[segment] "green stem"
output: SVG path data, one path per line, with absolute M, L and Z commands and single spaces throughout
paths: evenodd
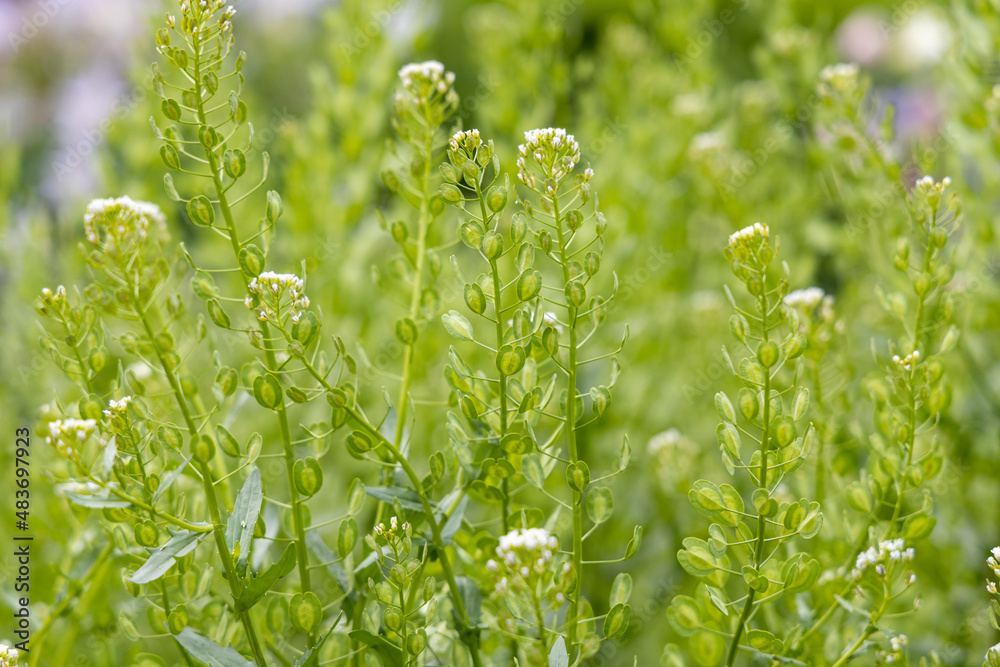
M 583 512 L 581 491 L 573 490 L 572 495 L 573 546 L 572 557 L 573 566 L 576 573 L 576 583 L 570 594 L 569 605 L 566 616 L 567 632 L 567 651 L 572 660 L 576 648 L 577 638 L 577 626 L 583 578 Z M 579 461 L 577 434 L 576 394 L 577 390 L 577 308 L 567 301 L 569 341 L 567 375 L 566 424 L 570 464 L 575 466 Z M 557 231 L 560 256 L 564 284 L 568 284 L 571 279 L 568 252 L 558 199 L 558 192 L 551 196 L 554 224 Z
M 51 628 L 53 620 L 62 617 L 69 609 L 71 605 L 75 605 L 78 598 L 82 597 L 82 595 L 68 595 L 52 608 L 41 626 L 32 639 L 36 646 L 44 646 L 42 640 Z M 103 551 L 98 555 L 93 564 L 80 582 L 82 591 L 87 582 L 93 579 L 115 550 L 114 543 L 109 540 Z M 38 650 L 29 654 L 28 663 L 31 667 L 35 667 L 42 656 Z
M 890 523 L 890 530 L 894 529 L 897 521 L 901 514 L 908 481 L 906 472 L 912 463 L 916 437 L 916 414 L 917 410 L 916 401 L 916 388 L 911 386 L 909 390 L 908 414 L 908 433 L 907 440 L 904 444 L 906 451 L 906 462 L 903 469 L 900 483 L 899 492 Z M 921 336 L 926 306 L 926 292 L 918 295 L 912 340 L 913 351 L 919 350 L 921 343 Z M 934 254 L 933 247 L 929 241 L 925 251 L 922 274 L 929 273 Z M 936 225 L 936 210 L 932 217 L 930 228 L 932 232 Z M 912 380 L 912 370 L 910 376 Z
M 232 556 L 228 549 L 211 470 L 207 462 L 196 461 L 196 466 L 199 470 L 213 527 L 212 531 L 215 543 L 234 599 L 239 595 L 240 588 L 239 578 L 233 567 Z M 193 444 L 198 435 L 198 430 L 175 372 L 155 342 L 156 337 L 146 311 L 138 302 L 138 295 L 136 290 L 136 300 L 135 313 L 142 324 L 148 339 L 153 343 L 152 347 L 181 412 Z M 252 620 L 247 609 L 239 615 L 259 667 L 266 667 L 267 663 L 260 646 Z
M 494 308 L 496 349 L 500 350 L 504 344 L 504 328 L 501 316 L 503 311 L 502 302 L 502 283 L 498 265 L 495 259 L 488 259 L 491 269 L 494 297 Z M 500 427 L 498 435 L 501 442 L 508 432 L 508 408 L 507 383 L 508 377 L 502 370 L 498 370 L 498 382 Z M 503 534 L 508 533 L 510 529 L 508 517 L 509 513 L 509 480 L 505 477 L 502 481 L 501 521 Z M 480 181 L 476 178 L 475 185 L 475 190 L 480 207 L 484 228 L 490 219 Z
M 764 368 L 762 422 L 763 429 L 760 446 L 760 456 L 761 460 L 758 484 L 758 488 L 767 489 L 768 453 L 770 422 L 770 396 L 771 374 L 770 368 Z M 756 593 L 755 589 L 750 589 L 731 642 L 725 666 L 730 667 L 734 664 L 738 651 L 740 639 L 751 614 Z M 758 513 L 757 537 L 754 555 L 754 568 L 758 569 L 764 557 L 766 518 Z M 761 309 L 762 343 L 767 343 L 768 337 L 767 314 L 769 310 L 765 290 L 759 298 Z M 765 277 L 762 272 L 762 282 Z
M 305 529 L 300 498 L 294 482 L 293 473 L 295 458 L 286 410 L 283 401 L 275 411 L 278 417 L 287 481 L 292 508 L 293 526 L 301 592 L 311 591 L 311 584 L 308 560 L 308 551 L 305 540 Z M 208 162 L 221 213 L 226 224 L 230 241 L 235 256 L 238 260 L 241 247 L 237 229 L 226 191 L 221 179 L 218 161 L 214 149 L 204 148 L 205 157 Z M 267 322 L 261 322 L 261 329 L 267 369 L 273 372 L 278 366 Z M 195 83 L 198 122 L 203 126 L 208 126 L 203 97 L 198 93 L 201 84 Z M 200 51 L 200 40 L 195 34 L 193 64 L 196 82 L 200 81 L 201 74 Z M 307 635 L 307 647 L 312 647 L 316 641 L 315 633 Z M 246 289 L 248 282 L 241 270 L 240 275 Z
M 869 624 L 864 631 L 858 638 L 833 665 L 833 667 L 841 667 L 847 663 L 851 658 L 860 648 L 869 637 L 877 631 L 874 625 Z
M 432 541 L 438 553 L 440 563 L 451 594 L 455 612 L 459 622 L 459 634 L 469 650 L 475 667 L 482 667 L 482 662 L 479 653 L 479 637 L 478 630 L 472 623 L 465 607 L 460 588 L 458 586 L 441 532 L 441 525 L 435 517 L 433 507 L 418 475 L 408 460 L 394 444 L 353 405 L 347 405 L 343 408 L 358 426 L 388 451 L 391 459 L 399 465 L 409 480 L 415 493 L 419 496 L 422 507 L 432 532 Z M 306 371 L 310 373 L 326 391 L 332 392 L 336 389 L 304 356 L 301 360 Z
M 417 247 L 415 257 L 414 277 L 411 291 L 408 315 L 415 323 L 418 318 L 423 286 L 423 276 L 427 250 L 427 236 L 430 224 L 430 198 L 431 169 L 433 154 L 433 131 L 429 130 L 425 139 L 423 159 L 423 170 L 421 176 L 421 199 L 417 227 Z M 397 419 L 394 436 L 394 443 L 398 449 L 402 449 L 405 425 L 409 409 L 409 393 L 412 385 L 415 344 L 405 346 L 402 376 L 397 402 Z M 377 507 L 375 521 L 377 525 L 382 519 L 386 505 L 381 500 Z M 383 484 L 387 478 L 388 471 L 384 471 L 382 477 Z

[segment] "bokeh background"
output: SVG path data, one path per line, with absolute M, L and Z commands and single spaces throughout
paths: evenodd
M 903 183 L 926 171 L 951 176 L 965 206 L 955 290 L 961 294 L 962 346 L 952 363 L 954 399 L 941 425 L 950 464 L 936 484 L 938 527 L 918 559 L 923 609 L 900 621 L 915 656 L 937 651 L 946 664 L 978 664 L 999 635 L 986 622 L 985 555 L 1000 539 L 1000 462 L 997 433 L 1000 404 L 997 214 L 1000 145 L 992 89 L 999 80 L 997 3 L 973 0 L 868 3 L 802 0 L 564 0 L 553 2 L 235 0 L 238 47 L 248 51 L 246 100 L 260 139 L 272 157 L 271 186 L 283 194 L 286 209 L 270 263 L 278 270 L 306 269 L 330 327 L 352 346 L 361 343 L 374 367 L 397 368 L 391 326 L 400 313 L 372 284 L 371 269 L 393 245 L 375 215 L 406 216 L 378 175 L 392 165 L 390 108 L 398 67 L 413 60 L 438 59 L 457 74 L 461 124 L 493 139 L 508 163 L 525 129 L 565 125 L 580 141 L 610 226 L 604 265 L 616 270 L 621 287 L 602 346 L 614 346 L 625 322 L 632 330 L 613 407 L 583 438 L 592 458 L 611 460 L 627 432 L 638 464 L 616 482 L 618 520 L 603 527 L 596 542 L 619 552 L 636 522 L 646 526 L 646 545 L 628 567 L 637 583 L 631 631 L 602 650 L 593 665 L 653 665 L 671 634 L 664 614 L 671 595 L 693 588 L 675 561 L 681 537 L 707 528 L 686 502 L 687 485 L 701 476 L 720 479 L 712 394 L 734 384 L 725 374 L 719 347 L 729 342 L 728 309 L 721 287 L 730 278 L 722 250 L 729 232 L 761 220 L 779 234 L 795 288 L 816 284 L 835 296 L 851 352 L 839 372 L 845 392 L 856 395 L 871 365 L 870 340 L 897 333 L 872 296 L 875 285 L 891 281 L 890 252 L 876 232 L 895 194 L 862 164 L 834 164 L 822 127 L 822 106 L 814 93 L 820 68 L 840 61 L 858 62 L 882 103 L 895 105 L 895 138 L 883 150 L 904 165 Z M 14 428 L 37 423 L 40 408 L 66 389 L 62 376 L 39 346 L 32 301 L 42 287 L 79 282 L 84 274 L 77 249 L 87 200 L 124 194 L 159 203 L 168 214 L 171 234 L 203 255 L 216 242 L 199 235 L 161 189 L 163 166 L 147 119 L 159 111 L 149 78 L 154 36 L 167 3 L 123 0 L 0 0 L 0 364 L 0 488 L 8 488 Z M 46 487 L 44 468 L 53 455 L 36 435 L 32 516 L 35 539 L 33 609 L 39 621 L 86 567 L 103 539 L 94 521 Z M 68 615 L 58 622 L 60 650 L 49 664 L 119 665 L 129 649 L 108 614 Z M 426 359 L 417 385 L 423 397 L 440 396 L 447 337 L 431 332 L 440 354 Z M 12 606 L 8 512 L 0 522 L 0 609 Z M 426 442 L 445 438 L 443 409 L 418 425 Z M 114 573 L 92 593 L 119 602 L 128 598 Z M 608 586 L 621 566 L 594 567 L 590 587 Z M 358 467 L 345 461 L 343 480 L 325 488 L 333 504 Z M 461 306 L 459 293 L 443 289 L 445 309 Z M 857 427 L 863 431 L 867 407 L 857 398 Z M 377 398 L 383 380 L 373 373 L 367 392 Z

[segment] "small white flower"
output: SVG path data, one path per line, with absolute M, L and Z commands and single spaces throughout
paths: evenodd
M 729 238 L 729 245 L 734 248 L 742 246 L 749 248 L 754 247 L 763 241 L 766 242 L 769 237 L 769 227 L 761 223 L 755 223 L 732 234 Z
M 859 69 L 857 65 L 853 63 L 840 63 L 842 64 L 830 65 L 823 68 L 819 75 L 820 80 L 836 92 L 843 93 L 853 90 L 857 85 L 859 73 Z
M 530 165 L 520 160 L 518 162 L 519 169 L 518 176 L 522 183 L 533 187 L 536 181 L 531 169 L 539 171 L 544 178 L 558 181 L 563 178 L 576 166 L 580 158 L 580 147 L 574 136 L 568 133 L 562 128 L 541 128 L 525 132 L 525 143 L 518 146 L 518 151 L 522 158 L 527 158 L 530 152 L 533 161 Z M 555 192 L 549 185 L 547 189 L 550 195 Z
M 791 307 L 801 307 L 807 310 L 813 310 L 821 304 L 826 296 L 824 290 L 818 287 L 810 287 L 793 291 L 784 297 L 784 303 Z

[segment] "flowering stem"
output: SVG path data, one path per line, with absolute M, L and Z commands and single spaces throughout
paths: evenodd
M 494 310 L 496 345 L 496 349 L 500 350 L 504 343 L 504 328 L 501 317 L 503 311 L 502 302 L 502 283 L 496 259 L 487 258 L 490 264 L 494 296 Z M 508 426 L 508 410 L 507 381 L 508 377 L 502 370 L 498 369 L 499 414 L 500 424 L 498 436 L 501 443 L 507 434 Z M 501 514 L 502 531 L 505 535 L 510 530 L 508 517 L 509 511 L 509 483 L 506 477 L 502 481 L 502 498 Z M 479 179 L 474 179 L 474 185 L 476 194 L 480 207 L 483 225 L 487 226 L 489 218 L 484 195 Z
M 67 340 L 71 340 L 70 346 L 72 349 L 76 360 L 80 367 L 80 372 L 84 387 L 89 395 L 94 393 L 93 386 L 79 347 L 79 343 L 63 313 L 59 311 L 60 320 L 67 334 Z
M 282 441 L 287 483 L 292 506 L 293 526 L 295 534 L 295 544 L 301 592 L 311 591 L 311 584 L 304 524 L 300 498 L 294 482 L 293 473 L 295 458 L 287 415 L 283 400 L 274 411 L 277 413 Z M 206 147 L 204 151 L 208 163 L 221 213 L 226 224 L 230 241 L 234 254 L 238 260 L 241 246 L 236 226 L 225 188 L 221 180 L 218 160 L 214 150 Z M 274 371 L 278 366 L 267 322 L 261 322 L 261 329 L 267 370 Z M 197 33 L 194 37 L 194 50 L 193 64 L 196 82 L 201 81 L 200 43 Z M 197 93 L 200 84 L 196 83 L 197 116 L 200 124 L 207 127 L 207 117 L 202 96 Z M 316 641 L 315 633 L 310 633 L 307 637 L 307 647 L 312 647 Z M 246 276 L 241 270 L 240 275 L 245 288 L 248 284 Z
M 582 492 L 574 489 L 572 508 L 573 532 L 573 544 L 572 559 L 577 581 L 571 591 L 566 621 L 568 633 L 566 650 L 572 659 L 576 645 L 578 618 L 583 575 L 583 527 Z M 567 300 L 566 306 L 568 311 L 567 324 L 569 335 L 568 362 L 566 367 L 567 379 L 566 418 L 568 450 L 571 465 L 575 465 L 579 460 L 577 441 L 576 387 L 577 371 L 577 309 Z M 568 251 L 558 199 L 558 193 L 554 193 L 551 198 L 554 222 L 557 231 L 561 265 L 563 274 L 564 284 L 569 284 L 571 280 Z
M 423 170 L 421 176 L 421 198 L 417 226 L 417 247 L 415 257 L 415 267 L 408 314 L 409 318 L 415 322 L 418 316 L 422 294 L 424 265 L 426 260 L 427 235 L 430 222 L 430 197 L 431 169 L 433 153 L 433 131 L 428 130 L 424 146 L 423 161 Z M 397 449 L 402 449 L 405 426 L 409 405 L 409 392 L 412 384 L 413 364 L 415 347 L 415 343 L 405 346 L 402 377 L 397 403 L 397 418 L 394 436 L 394 443 Z M 379 501 L 375 519 L 376 524 L 381 521 L 386 506 L 383 501 Z M 388 471 L 383 471 L 383 482 L 387 480 Z
M 238 596 L 240 589 L 238 576 L 233 567 L 232 556 L 228 549 L 211 470 L 207 462 L 196 461 L 196 466 L 199 470 L 213 528 L 212 532 L 234 599 Z M 139 302 L 137 294 L 134 310 L 143 327 L 148 339 L 153 343 L 152 347 L 181 412 L 193 443 L 198 436 L 198 430 L 175 372 L 155 342 L 156 338 L 148 314 Z M 267 663 L 262 652 L 250 614 L 248 609 L 239 615 L 259 667 L 266 667 Z
M 771 374 L 770 368 L 765 368 L 763 374 L 763 391 L 762 424 L 763 430 L 760 442 L 760 466 L 758 488 L 767 490 L 768 454 L 770 428 L 770 396 Z M 739 646 L 739 641 L 752 611 L 757 590 L 751 588 L 748 592 L 746 601 L 731 642 L 726 663 L 727 667 L 731 667 L 735 661 Z M 762 514 L 758 514 L 757 535 L 753 565 L 757 570 L 764 558 L 766 519 Z M 768 343 L 768 334 L 767 315 L 769 311 L 766 290 L 762 289 L 759 299 L 761 316 L 762 344 Z M 766 285 L 764 270 L 761 270 L 761 282 Z
M 48 632 L 54 619 L 61 618 L 70 611 L 70 605 L 76 606 L 76 601 L 82 597 L 82 593 L 78 595 L 67 595 L 51 608 L 42 625 L 32 639 L 37 646 L 44 646 L 42 639 Z M 116 548 L 114 542 L 109 540 L 105 548 L 96 558 L 90 568 L 80 581 L 80 587 L 81 591 L 85 588 L 86 584 L 97 576 Z M 29 652 L 28 663 L 29 667 L 35 667 L 42 656 L 39 651 Z
M 396 446 L 353 405 L 346 405 L 342 407 L 357 425 L 388 451 L 391 457 L 401 468 L 410 481 L 414 491 L 419 497 L 432 534 L 432 542 L 437 550 L 441 567 L 450 591 L 458 623 L 459 634 L 469 650 L 475 667 L 483 667 L 479 653 L 479 637 L 478 630 L 472 623 L 467 611 L 442 537 L 441 524 L 435 517 L 434 509 L 420 478 L 408 460 Z M 329 382 L 304 356 L 301 360 L 305 369 L 329 392 L 333 392 L 335 388 Z
M 871 635 L 875 633 L 878 630 L 873 625 L 869 624 L 861 635 L 857 639 L 834 664 L 833 667 L 840 667 L 848 662 L 848 661 Z
M 533 601 L 540 642 L 543 650 L 543 656 L 547 656 L 549 651 L 547 643 L 544 619 L 537 593 L 533 591 Z

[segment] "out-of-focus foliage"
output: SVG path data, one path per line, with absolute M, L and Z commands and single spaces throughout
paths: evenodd
M 606 482 L 615 494 L 615 520 L 597 526 L 591 543 L 625 548 L 637 523 L 645 527 L 643 549 L 629 562 L 588 566 L 584 583 L 597 615 L 606 613 L 616 575 L 626 568 L 634 582 L 629 630 L 604 644 L 587 665 L 655 665 L 669 642 L 686 661 L 708 645 L 691 649 L 666 612 L 675 595 L 696 596 L 697 582 L 675 558 L 685 536 L 708 537 L 703 519 L 687 500 L 694 481 L 730 479 L 717 453 L 715 392 L 739 390 L 720 349 L 732 343 L 724 285 L 737 286 L 723 250 L 730 233 L 761 221 L 778 237 L 792 287 L 818 286 L 833 297 L 839 327 L 810 385 L 822 441 L 800 472 L 821 486 L 807 492 L 824 503 L 825 523 L 812 542 L 840 559 L 821 562 L 824 601 L 863 524 L 846 498 L 866 467 L 877 465 L 869 449 L 883 410 L 875 396 L 891 341 L 907 340 L 895 292 L 912 302 L 912 286 L 893 266 L 909 226 L 908 194 L 920 176 L 948 177 L 961 203 L 961 226 L 952 239 L 954 274 L 945 288 L 960 342 L 941 362 L 949 397 L 934 425 L 943 467 L 926 481 L 937 526 L 915 551 L 919 608 L 893 620 L 893 629 L 910 637 L 903 656 L 912 663 L 935 654 L 942 664 L 981 664 L 986 649 L 1000 639 L 988 622 L 984 556 L 1000 539 L 998 425 L 1000 414 L 1000 298 L 995 191 L 1000 183 L 999 8 L 987 1 L 877 3 L 734 0 L 673 2 L 589 0 L 288 3 L 257 1 L 236 14 L 239 47 L 250 52 L 243 95 L 272 168 L 268 187 L 282 192 L 284 205 L 267 266 L 303 268 L 328 328 L 347 343 L 375 403 L 384 385 L 395 398 L 404 351 L 393 328 L 402 310 L 374 286 L 372 266 L 385 272 L 395 245 L 379 222 L 413 217 L 410 207 L 386 188 L 380 173 L 399 167 L 391 111 L 400 66 L 434 57 L 456 73 L 457 122 L 491 139 L 508 169 L 527 128 L 560 126 L 576 135 L 608 223 L 602 264 L 617 271 L 619 290 L 607 317 L 631 328 L 613 401 L 600 420 L 580 431 L 578 447 L 586 460 L 613 460 L 626 432 L 635 454 L 629 471 Z M 42 287 L 86 282 L 79 244 L 87 200 L 124 194 L 161 205 L 172 237 L 214 268 L 228 266 L 228 246 L 198 229 L 162 189 L 163 166 L 148 118 L 161 115 L 148 67 L 161 12 L 150 3 L 61 3 L 41 21 L 42 4 L 0 4 L 5 36 L 1 52 L 0 215 L 0 422 L 11 445 L 15 426 L 34 428 L 32 526 L 35 543 L 32 596 L 39 665 L 124 665 L 143 650 L 179 659 L 165 637 L 134 647 L 116 610 L 144 618 L 147 604 L 126 593 L 120 574 L 132 564 L 111 549 L 96 515 L 73 504 L 51 484 L 57 453 L 44 445 L 43 418 L 65 394 L 65 378 L 41 346 L 33 303 Z M 435 320 L 422 329 L 414 398 L 439 400 L 448 390 L 443 374 L 453 340 Z M 380 480 L 370 467 L 342 453 L 325 468 L 326 484 L 312 508 L 313 524 L 339 517 L 352 479 Z M 823 66 L 853 60 L 871 85 L 854 120 L 817 94 Z M 839 607 L 807 663 L 832 664 L 865 625 Z M 423 460 L 448 441 L 447 405 L 428 405 L 410 438 Z M 754 621 L 786 629 L 819 603 L 808 595 L 779 602 Z M 440 275 L 441 312 L 466 309 L 462 288 L 447 267 Z M 8 586 L 15 563 L 6 548 L 0 558 L 4 615 L 14 602 Z M 876 637 L 857 662 L 870 665 L 891 653 L 889 639 Z M 617 349 L 622 330 L 610 326 L 594 335 L 593 348 Z M 278 426 L 253 414 L 252 425 L 278 453 Z M 448 212 L 436 221 L 438 236 L 457 238 L 458 216 Z M 264 209 L 263 189 L 244 203 L 251 227 Z M 583 388 L 605 384 L 604 369 L 585 369 L 578 383 Z M 284 479 L 279 457 L 259 464 L 265 479 Z M 12 470 L 12 448 L 2 447 L 0 471 Z M 13 520 L 0 522 L 0 543 L 9 544 Z M 375 508 L 358 518 L 368 533 Z M 202 302 L 185 293 L 187 305 L 204 310 Z M 817 384 L 826 395 L 817 408 Z

